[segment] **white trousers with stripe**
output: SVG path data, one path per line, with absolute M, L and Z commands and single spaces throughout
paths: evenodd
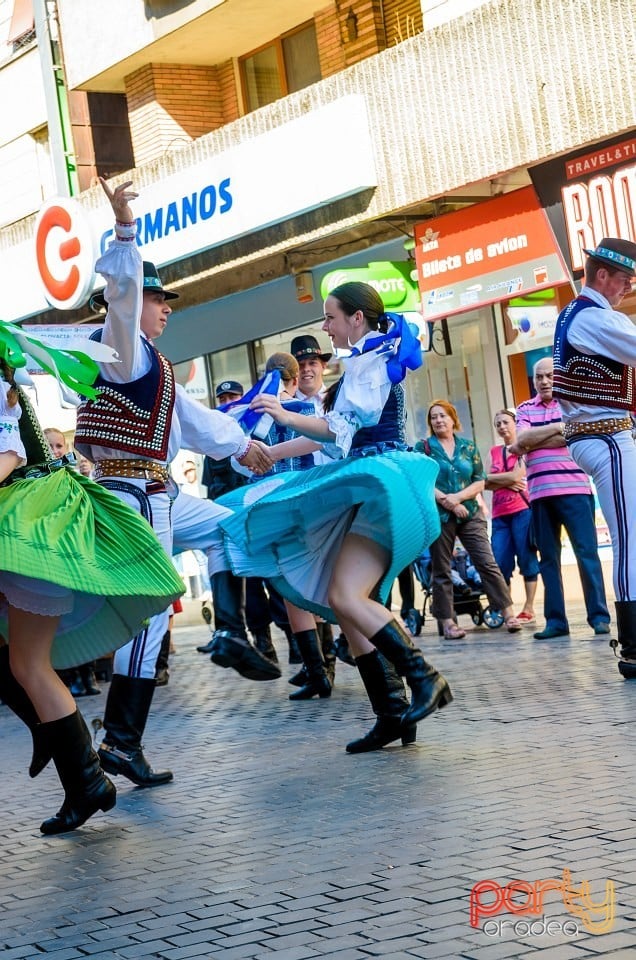
M 636 600 L 636 446 L 630 430 L 611 435 L 584 435 L 568 441 L 568 448 L 577 465 L 592 477 L 596 487 L 599 503 L 609 529 L 613 551 L 613 582 L 616 601 Z

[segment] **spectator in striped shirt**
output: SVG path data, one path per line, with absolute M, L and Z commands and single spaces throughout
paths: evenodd
M 544 586 L 544 603 L 545 629 L 534 634 L 535 639 L 550 639 L 567 635 L 569 631 L 561 572 L 561 535 L 564 527 L 575 553 L 586 606 L 588 622 L 596 635 L 609 634 L 610 617 L 606 600 L 602 570 L 598 553 L 594 514 L 594 501 L 588 477 L 576 464 L 567 449 L 563 434 L 564 427 L 559 404 L 553 397 L 553 359 L 546 357 L 536 363 L 533 371 L 536 396 L 517 407 L 517 438 L 510 451 L 526 457 L 528 492 L 532 510 L 535 535 L 540 554 L 540 571 Z

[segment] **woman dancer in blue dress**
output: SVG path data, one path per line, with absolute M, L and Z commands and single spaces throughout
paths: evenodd
M 227 550 L 235 563 L 268 563 L 275 584 L 287 598 L 340 624 L 346 634 L 378 721 L 370 732 L 347 746 L 348 753 L 376 750 L 399 738 L 405 744 L 415 740 L 415 723 L 453 700 L 447 681 L 432 667 L 382 602 L 395 576 L 438 536 L 439 528 L 433 490 L 437 469 L 428 458 L 406 452 L 403 381 L 407 368 L 421 364 L 421 348 L 401 317 L 386 314 L 381 298 L 369 284 L 353 282 L 336 287 L 326 299 L 324 328 L 336 348 L 353 350 L 343 361 L 345 373 L 326 400 L 324 416 L 308 417 L 286 410 L 274 396 L 261 394 L 250 403 L 257 413 L 269 413 L 277 423 L 293 428 L 301 437 L 269 449 L 275 459 L 320 449 L 344 463 L 321 466 L 302 474 L 287 474 L 260 500 L 248 503 L 221 524 L 227 536 Z M 411 690 L 410 706 L 399 675 L 404 676 Z M 267 480 L 256 485 L 263 491 Z

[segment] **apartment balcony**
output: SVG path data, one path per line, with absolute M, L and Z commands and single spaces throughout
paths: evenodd
M 636 115 L 636 35 L 631 28 L 632 0 L 495 0 L 456 20 L 421 34 L 303 90 L 245 116 L 130 172 L 140 192 L 179 171 L 214 158 L 351 94 L 360 94 L 366 104 L 377 186 L 229 242 L 223 242 L 188 259 L 165 266 L 164 279 L 181 290 L 183 304 L 221 296 L 287 273 L 323 255 L 326 238 L 342 254 L 388 238 L 387 220 L 410 215 L 422 217 L 433 212 L 432 202 L 459 192 L 470 197 L 500 189 L 500 178 L 551 157 L 631 129 Z M 314 145 L 326 164 L 338 164 L 342 152 L 360 149 L 354 140 L 326 138 Z M 0 232 L 0 246 L 8 247 L 32 237 L 32 218 Z M 97 187 L 81 195 L 80 202 L 89 210 L 104 203 Z M 255 155 L 255 176 L 266 177 Z M 599 24 L 613 24 L 612 29 L 599 30 Z

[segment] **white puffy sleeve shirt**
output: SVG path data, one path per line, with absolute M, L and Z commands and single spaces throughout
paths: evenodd
M 333 409 L 323 415 L 336 439 L 323 445 L 323 451 L 334 460 L 348 455 L 354 435 L 360 428 L 373 426 L 378 423 L 389 396 L 391 385 L 387 371 L 387 361 L 391 354 L 385 350 L 381 353 L 373 351 L 343 358 L 344 376 Z M 377 332 L 372 331 L 354 345 L 361 350 L 367 338 L 377 336 Z
M 143 300 L 143 271 L 141 255 L 135 242 L 114 239 L 96 265 L 96 270 L 106 279 L 105 296 L 108 303 L 108 310 L 102 334 L 102 342 L 115 350 L 119 358 L 119 363 L 100 363 L 100 371 L 105 379 L 118 383 L 132 382 L 143 376 L 150 369 L 150 360 L 143 346 L 140 322 Z M 249 440 L 234 420 L 219 411 L 208 409 L 199 402 L 189 397 L 183 387 L 177 383 L 175 403 L 169 440 L 168 462 L 172 461 L 181 447 L 217 459 L 244 453 Z M 135 455 L 116 449 L 100 447 L 92 445 L 90 458 L 94 461 L 105 459 L 135 458 Z

